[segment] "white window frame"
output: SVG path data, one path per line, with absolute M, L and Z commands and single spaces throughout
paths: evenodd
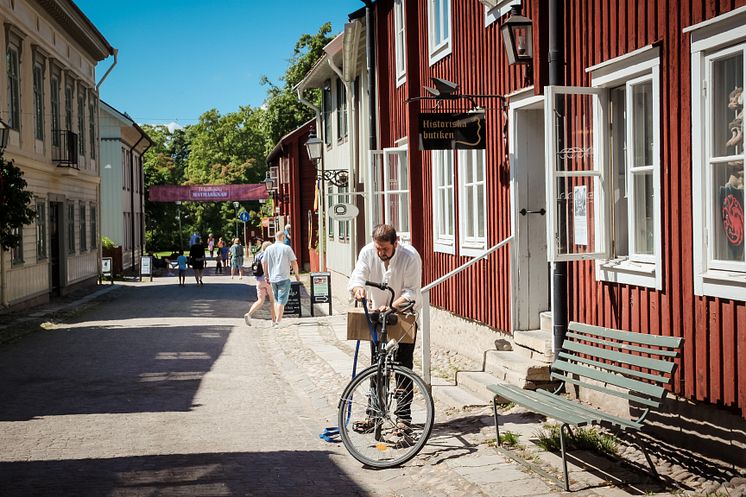
M 746 7 L 741 7 L 730 12 L 684 29 L 684 33 L 691 33 L 691 95 L 692 123 L 704 123 L 700 126 L 692 125 L 692 189 L 694 294 L 703 295 L 742 301 L 746 301 L 746 271 L 735 271 L 713 266 L 710 260 L 708 245 L 708 215 L 712 214 L 709 204 L 709 168 L 711 144 L 708 137 L 711 118 L 708 100 L 711 93 L 710 88 L 709 62 L 715 57 L 722 56 L 730 50 L 746 50 Z M 746 72 L 746 59 L 743 65 Z
M 372 197 L 371 202 L 376 204 L 371 210 L 381 217 L 384 223 L 391 224 L 397 229 L 397 233 L 402 241 L 411 241 L 411 228 L 403 231 L 401 227 L 405 224 L 401 221 L 406 220 L 406 226 L 411 227 L 410 196 L 410 173 L 408 163 L 408 149 L 407 145 L 385 149 L 371 152 L 371 176 L 370 181 Z M 406 174 L 406 188 L 390 189 L 389 184 L 390 179 L 389 168 L 390 161 L 393 156 L 397 157 L 399 170 L 398 174 L 400 181 L 403 177 L 402 173 Z M 388 208 L 393 196 L 403 197 L 406 201 L 401 203 L 396 218 L 392 219 Z M 377 220 L 371 214 L 371 224 L 375 224 Z M 380 153 L 382 160 L 377 161 L 376 157 Z
M 429 57 L 429 65 L 431 66 L 448 55 L 452 53 L 452 27 L 451 0 L 439 0 L 441 8 L 439 12 L 435 12 L 435 0 L 428 0 L 428 35 Z M 436 34 L 434 28 L 437 24 L 441 35 L 447 27 L 448 36 L 443 36 L 439 39 L 436 39 Z M 447 14 L 447 22 L 444 22 L 444 18 Z
M 486 187 L 486 150 L 458 150 L 458 157 L 459 222 L 459 254 L 463 256 L 476 257 L 480 255 L 487 249 L 488 229 L 488 201 Z M 467 202 L 472 202 L 472 212 L 476 213 L 481 210 L 484 214 L 483 236 L 479 236 L 478 216 L 474 215 L 472 219 L 466 219 L 466 211 Z M 483 188 L 483 204 L 479 206 L 478 195 L 470 196 L 467 189 L 476 189 Z M 465 178 L 467 167 L 472 168 L 472 182 L 467 182 Z M 482 180 L 476 180 L 476 173 L 481 158 Z M 466 236 L 467 230 L 467 223 L 472 223 L 474 236 Z
M 455 185 L 454 170 L 454 152 L 450 150 L 433 150 L 431 154 L 432 174 L 433 185 L 432 190 L 434 251 L 455 255 L 455 216 L 454 189 Z M 440 224 L 444 217 L 450 228 L 450 232 L 441 231 Z M 450 162 L 450 174 L 447 178 L 445 174 L 447 162 Z M 443 198 L 450 198 L 450 210 L 447 202 L 443 202 Z
M 487 27 L 496 22 L 502 17 L 510 12 L 514 5 L 522 6 L 522 0 L 483 0 L 485 15 L 485 22 L 484 26 Z
M 661 99 L 660 94 L 660 48 L 650 45 L 586 69 L 591 75 L 591 86 L 606 90 L 601 97 L 607 106 L 609 101 L 608 89 L 625 85 L 626 125 L 626 186 L 628 193 L 628 256 L 616 257 L 611 254 L 596 260 L 595 271 L 597 281 L 613 282 L 663 290 L 662 222 L 660 161 L 661 145 L 660 124 Z M 633 168 L 633 133 L 632 86 L 652 81 L 653 128 L 654 132 L 653 163 L 649 168 Z M 634 231 L 635 227 L 634 174 L 652 171 L 654 202 L 653 206 L 654 228 L 653 254 L 636 254 Z M 609 136 L 608 119 L 594 122 L 594 135 L 597 139 L 594 149 L 603 151 L 602 163 L 609 165 Z M 612 223 L 603 223 L 604 230 L 596 230 L 597 236 L 602 235 L 601 245 L 609 250 L 614 236 Z M 605 204 L 606 219 L 611 219 L 611 195 L 608 191 L 608 200 Z M 605 171 L 608 178 L 612 173 Z M 601 109 L 597 109 L 596 114 L 600 114 Z
M 401 86 L 406 80 L 406 58 L 405 5 L 405 0 L 394 0 L 394 28 L 395 50 L 395 67 L 396 87 Z

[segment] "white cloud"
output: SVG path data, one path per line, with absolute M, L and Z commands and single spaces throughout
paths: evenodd
M 166 125 L 166 126 L 171 134 L 172 133 L 177 129 L 184 129 L 184 127 L 178 123 L 174 122 L 171 122 Z

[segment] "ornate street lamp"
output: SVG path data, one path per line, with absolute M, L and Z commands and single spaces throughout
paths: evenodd
M 317 161 L 322 158 L 323 148 L 324 144 L 322 140 L 315 135 L 315 133 L 311 133 L 309 137 L 305 144 L 306 148 L 309 158 L 313 161 Z
M 521 9 L 520 5 L 513 5 L 509 19 L 500 28 L 503 35 L 503 39 L 508 58 L 509 64 L 531 64 L 533 59 L 532 46 L 532 20 L 521 15 Z

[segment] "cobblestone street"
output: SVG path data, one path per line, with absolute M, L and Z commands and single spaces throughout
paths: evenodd
M 558 489 L 501 456 L 485 442 L 494 434 L 489 408 L 453 411 L 438 400 L 435 429 L 428 445 L 416 459 L 401 468 L 377 471 L 364 468 L 347 454 L 341 443 L 327 443 L 317 436 L 327 426 L 335 426 L 337 398 L 350 374 L 354 342 L 341 341 L 345 316 L 290 318 L 281 328 L 268 328 L 268 307 L 247 327 L 241 317 L 254 296 L 252 284 L 222 276 L 208 276 L 204 286 L 177 287 L 175 277 L 124 285 L 102 302 L 0 348 L 0 446 L 0 493 L 5 497 L 54 496 L 327 496 L 338 495 L 403 496 L 526 496 L 559 495 Z M 628 491 L 608 486 L 600 479 L 587 481 L 577 496 L 630 495 Z M 367 344 L 363 344 L 360 363 L 367 363 Z M 656 488 L 642 485 L 634 494 Z

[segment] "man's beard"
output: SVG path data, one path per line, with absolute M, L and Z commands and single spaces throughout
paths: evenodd
M 396 248 L 394 250 L 390 256 L 383 254 L 385 255 L 378 255 L 380 259 L 384 262 L 388 261 L 394 256 Z

